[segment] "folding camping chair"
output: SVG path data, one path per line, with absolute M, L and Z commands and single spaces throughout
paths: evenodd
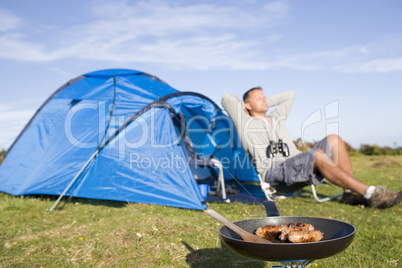
M 266 193 L 267 199 L 270 201 L 274 201 L 279 199 L 283 199 L 288 197 L 292 197 L 300 195 L 300 190 L 306 186 L 310 185 L 314 199 L 318 202 L 320 203 L 329 201 L 337 198 L 342 196 L 342 193 L 331 196 L 320 198 L 318 197 L 315 185 L 312 182 L 311 184 L 305 183 L 298 183 L 288 186 L 284 186 L 273 188 L 270 184 L 265 182 L 266 181 L 261 180 L 261 187 L 264 193 Z M 324 181 L 320 183 L 322 184 L 326 184 L 328 182 Z
M 313 184 L 311 184 L 312 193 L 316 201 L 320 203 L 329 201 L 337 198 L 342 196 L 343 194 L 343 193 L 327 197 L 321 198 L 318 197 L 316 192 L 315 185 Z M 323 184 L 327 183 L 328 182 L 324 181 L 322 182 L 320 183 Z
M 195 151 L 189 154 L 194 156 L 189 159 L 189 165 L 193 167 L 212 168 L 218 168 L 217 182 L 218 182 L 216 193 L 221 195 L 224 202 L 231 202 L 227 197 L 225 184 L 225 180 L 223 174 L 223 166 L 221 162 L 213 157 L 204 159 L 200 159 Z M 274 188 L 268 183 L 261 179 L 261 175 L 258 175 L 260 182 L 261 189 L 268 201 L 274 201 L 290 197 L 294 197 L 300 195 L 301 189 L 310 184 L 304 183 L 299 183 L 288 186 L 285 186 Z M 337 198 L 343 195 L 341 194 L 343 193 L 335 195 L 322 198 L 318 197 L 315 185 L 311 183 L 310 185 L 314 199 L 320 203 L 329 201 Z M 187 146 L 187 151 L 194 150 L 190 141 Z M 198 173 L 193 168 L 193 173 L 196 174 Z M 323 184 L 327 182 L 322 182 Z

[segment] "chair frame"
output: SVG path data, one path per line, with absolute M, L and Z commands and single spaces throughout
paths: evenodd
M 317 195 L 316 191 L 315 186 L 314 184 L 311 184 L 312 193 L 316 201 L 320 203 L 329 201 L 337 198 L 342 196 L 344 194 L 342 193 L 343 194 L 338 194 L 336 195 L 323 198 L 319 198 Z
M 275 189 L 270 186 L 269 183 L 268 183 L 261 181 L 261 187 L 266 196 L 266 198 L 270 201 L 276 201 L 280 199 L 283 199 L 288 198 L 284 195 L 280 195 L 275 197 L 273 196 L 275 193 L 276 192 Z M 340 197 L 344 194 L 343 193 L 327 197 L 321 198 L 318 197 L 315 186 L 314 184 L 310 184 L 313 196 L 316 201 L 320 203 L 326 202 Z

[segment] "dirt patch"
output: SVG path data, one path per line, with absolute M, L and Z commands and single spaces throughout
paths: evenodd
M 377 159 L 377 161 L 372 164 L 372 167 L 375 168 L 386 168 L 401 167 L 402 165 L 402 163 L 393 159 L 389 158 L 385 158 L 381 159 Z

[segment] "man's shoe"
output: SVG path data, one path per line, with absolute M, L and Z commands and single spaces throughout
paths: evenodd
M 382 209 L 383 208 L 388 208 L 396 205 L 402 201 L 402 192 L 400 191 L 390 191 L 385 189 L 385 186 L 376 186 L 376 188 L 368 203 L 369 203 L 370 207 Z
M 346 190 L 343 194 L 341 199 L 340 202 L 341 203 L 352 205 L 361 205 L 368 206 L 369 204 L 367 199 L 362 195 L 352 192 L 346 192 Z

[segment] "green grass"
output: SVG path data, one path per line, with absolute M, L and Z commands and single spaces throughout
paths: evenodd
M 220 243 L 218 232 L 221 224 L 199 211 L 144 204 L 131 204 L 97 200 L 75 199 L 65 205 L 63 209 L 53 212 L 48 211 L 56 199 L 45 197 L 16 197 L 0 193 L 0 267 L 235 267 L 270 267 L 277 264 L 245 258 L 233 253 Z M 307 267 L 402 267 L 402 205 L 382 210 L 340 204 L 337 200 L 320 204 L 315 201 L 310 193 L 310 189 L 306 187 L 306 193 L 299 197 L 278 201 L 277 206 L 282 216 L 308 216 L 330 218 L 349 222 L 357 228 L 356 236 L 350 247 L 338 255 L 325 259 L 315 261 Z M 385 185 L 392 190 L 402 189 L 402 157 L 397 156 L 379 157 L 357 156 L 352 158 L 356 177 L 370 184 Z M 212 208 L 232 221 L 265 217 L 265 208 L 261 205 L 248 205 L 239 203 L 209 205 Z M 326 185 L 319 185 L 317 190 L 319 194 L 336 194 L 340 188 Z

